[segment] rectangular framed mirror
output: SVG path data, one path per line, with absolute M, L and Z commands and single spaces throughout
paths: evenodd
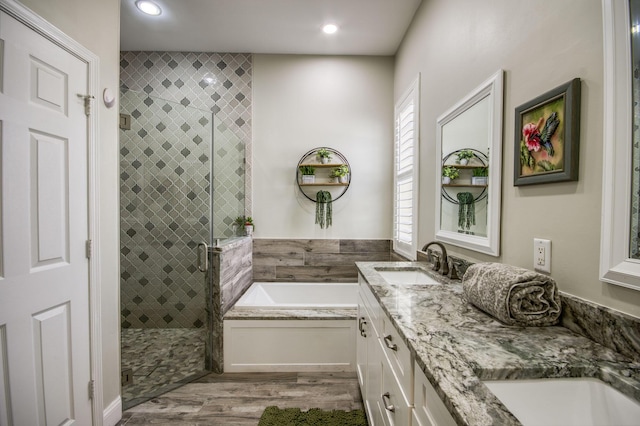
M 499 255 L 500 229 L 503 96 L 503 70 L 499 70 L 437 119 L 436 152 L 436 239 L 450 244 L 495 256 Z

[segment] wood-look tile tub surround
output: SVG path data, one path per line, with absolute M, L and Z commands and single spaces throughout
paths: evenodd
M 316 239 L 253 239 L 253 281 L 282 282 L 357 282 L 357 270 L 355 266 L 356 261 L 399 261 L 404 260 L 392 251 L 391 240 Z

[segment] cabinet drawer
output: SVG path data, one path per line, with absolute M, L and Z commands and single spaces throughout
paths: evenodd
M 379 396 L 378 404 L 382 413 L 383 423 L 388 426 L 409 426 L 411 423 L 411 406 L 400 386 L 388 362 L 387 358 L 383 356 L 382 365 L 382 376 L 381 393 Z
M 365 398 L 364 392 L 366 379 L 367 367 L 367 335 L 372 334 L 367 332 L 367 328 L 370 321 L 368 312 L 363 302 L 361 293 L 358 296 L 358 308 L 356 336 L 356 369 L 360 387 L 363 393 L 363 398 Z
M 414 397 L 414 425 L 423 426 L 453 426 L 457 424 L 429 381 L 416 363 L 415 368 Z
M 360 293 L 370 316 L 370 325 L 374 332 L 376 336 L 379 336 L 380 324 L 380 319 L 382 312 L 379 302 L 375 298 L 375 297 L 366 282 L 360 282 Z
M 391 368 L 398 379 L 403 393 L 408 401 L 412 402 L 413 384 L 414 375 L 413 370 L 413 365 L 408 347 L 401 339 L 399 334 L 393 326 L 390 319 L 386 316 L 382 316 L 381 320 L 381 327 L 379 337 L 382 349 L 389 361 Z

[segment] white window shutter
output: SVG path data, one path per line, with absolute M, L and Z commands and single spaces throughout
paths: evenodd
M 395 252 L 415 261 L 417 248 L 417 209 L 418 187 L 419 105 L 419 78 L 417 78 L 410 88 L 400 100 L 395 108 L 394 193 L 394 234 L 393 243 Z

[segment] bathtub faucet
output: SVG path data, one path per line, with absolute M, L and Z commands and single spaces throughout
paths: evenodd
M 436 260 L 433 264 L 433 270 L 438 271 L 443 275 L 447 275 L 449 272 L 448 258 L 446 249 L 442 243 L 436 241 L 432 241 L 424 245 L 421 251 L 426 252 L 429 246 L 433 245 L 437 245 L 441 251 L 441 255 L 433 254 L 429 255 L 436 258 Z

